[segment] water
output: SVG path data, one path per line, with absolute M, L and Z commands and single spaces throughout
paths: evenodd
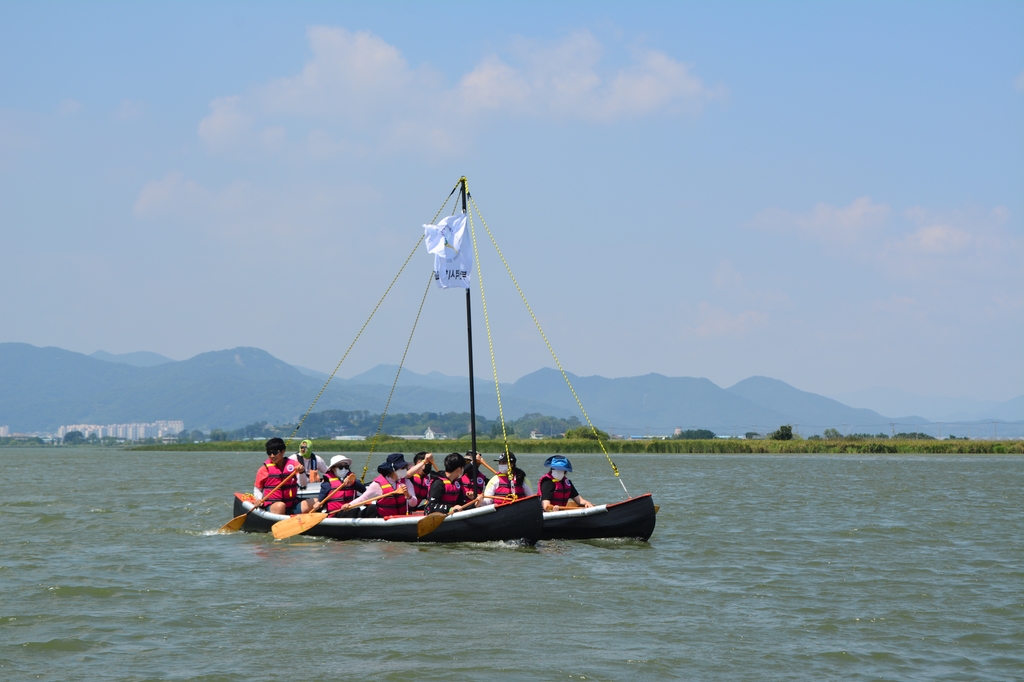
M 909 679 L 1024 680 L 1024 457 L 704 456 L 617 456 L 630 492 L 652 491 L 661 509 L 651 544 L 627 541 L 547 542 L 536 547 L 346 543 L 303 538 L 275 542 L 270 535 L 211 534 L 232 516 L 230 493 L 250 485 L 260 458 L 257 454 L 148 453 L 63 449 L 0 451 L 9 484 L 0 500 L 0 680 L 81 680 L 462 679 L 613 680 Z M 618 500 L 622 493 L 602 456 L 574 455 L 574 478 L 584 497 L 595 501 Z M 534 482 L 543 455 L 520 457 Z

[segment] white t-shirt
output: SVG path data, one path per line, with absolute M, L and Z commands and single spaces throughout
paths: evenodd
M 498 475 L 494 475 L 488 482 L 484 491 L 484 496 L 494 496 L 494 491 L 498 483 Z M 530 483 L 528 478 L 524 478 L 523 485 L 525 496 L 530 496 L 534 494 L 531 483 Z M 486 505 L 490 505 L 495 504 L 496 500 L 491 497 L 487 497 L 479 504 Z

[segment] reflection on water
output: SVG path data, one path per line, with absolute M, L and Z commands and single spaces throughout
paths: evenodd
M 215 533 L 231 516 L 231 492 L 250 487 L 259 454 L 175 453 L 172 467 L 163 454 L 59 450 L 0 451 L 9 480 L 35 480 L 27 462 L 41 457 L 57 470 L 75 470 L 56 501 L 34 497 L 32 487 L 9 486 L 0 504 L 0 679 L 167 680 L 252 680 L 291 676 L 349 679 L 445 679 L 499 675 L 516 679 L 761 679 L 765 678 L 1024 679 L 1024 459 L 1011 457 L 948 457 L 621 455 L 617 461 L 632 492 L 652 492 L 661 508 L 650 544 L 629 540 L 557 541 L 526 548 L 513 543 L 414 545 Z M 587 499 L 600 502 L 621 500 L 621 491 L 602 456 L 575 455 L 573 480 Z M 522 455 L 519 460 L 536 482 L 544 455 Z M 110 477 L 127 462 L 139 479 Z

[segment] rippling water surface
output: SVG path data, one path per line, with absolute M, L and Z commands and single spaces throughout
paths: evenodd
M 629 541 L 545 542 L 533 548 L 498 545 L 410 545 L 212 533 L 231 517 L 231 492 L 248 488 L 261 458 L 253 453 L 131 453 L 86 449 L 0 451 L 8 482 L 0 502 L 0 680 L 90 680 L 487 679 L 909 679 L 1024 680 L 1024 457 L 703 456 L 617 456 L 630 493 L 653 492 L 662 509 L 650 544 Z M 585 497 L 598 502 L 619 500 L 622 493 L 603 456 L 576 455 L 574 480 Z M 520 457 L 535 482 L 543 455 Z

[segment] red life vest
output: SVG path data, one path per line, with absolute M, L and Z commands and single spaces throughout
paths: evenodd
M 408 515 L 408 503 L 405 495 L 396 494 L 377 500 L 376 504 L 378 516 L 382 518 L 390 516 L 401 516 Z M 383 494 L 389 493 L 397 489 L 401 484 L 396 485 L 389 479 L 383 475 L 379 475 L 374 481 L 380 485 Z
M 430 481 L 429 476 L 421 474 L 417 474 L 408 479 L 411 483 L 416 497 L 420 502 L 426 501 L 429 496 L 429 491 Z
M 550 471 L 543 475 L 538 482 L 538 490 L 545 479 L 550 480 L 554 483 L 554 490 L 550 501 L 552 505 L 562 507 L 568 502 L 571 496 L 572 485 L 570 480 L 564 477 L 560 480 L 554 479 Z
M 281 488 L 271 493 L 297 466 L 297 461 L 285 458 L 281 469 L 274 466 L 272 460 L 268 458 L 263 465 L 269 473 L 264 480 L 262 490 L 264 503 L 267 504 L 278 501 L 289 503 L 297 498 L 298 487 L 296 476 L 292 476 Z
M 325 479 L 330 483 L 331 491 L 327 499 L 326 512 L 332 512 L 339 511 L 341 507 L 350 502 L 356 498 L 356 490 L 354 486 L 340 488 L 345 480 L 329 475 Z M 341 488 L 341 490 L 336 489 Z
M 478 472 L 477 479 L 477 486 L 473 485 L 472 479 L 469 473 L 464 473 L 460 480 L 463 488 L 467 493 L 474 493 L 479 490 L 480 491 L 484 490 L 487 481 Z
M 446 477 L 440 476 L 436 478 L 443 483 L 445 487 L 445 491 L 439 502 L 449 507 L 457 505 L 465 501 L 465 497 L 463 493 L 463 488 L 461 479 L 452 482 Z
M 494 497 L 505 497 L 513 493 L 513 487 L 510 483 L 509 476 L 504 474 L 497 474 L 497 482 L 493 490 Z M 517 497 L 523 497 L 527 495 L 523 484 L 518 482 L 514 484 L 514 492 Z M 500 505 L 506 503 L 500 499 L 496 499 L 495 504 Z

